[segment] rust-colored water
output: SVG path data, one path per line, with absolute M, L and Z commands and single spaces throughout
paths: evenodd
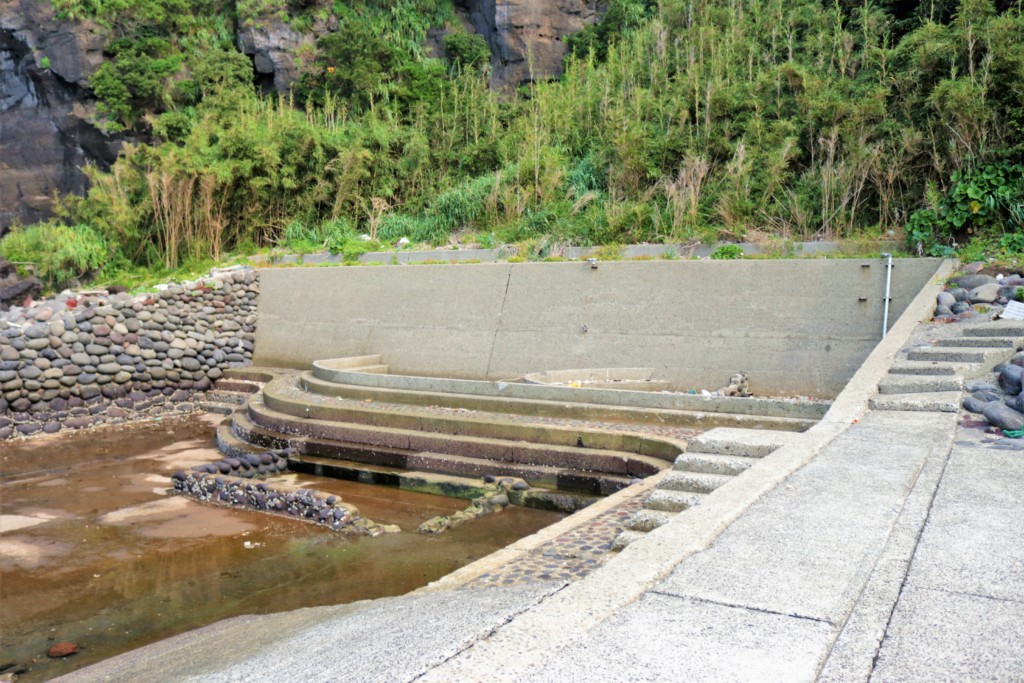
M 414 533 L 417 525 L 428 518 L 462 509 L 464 501 L 346 482 L 300 478 L 296 481 L 338 494 L 376 522 L 401 525 L 403 533 L 374 538 L 352 537 L 294 520 L 245 511 L 222 509 L 166 494 L 171 472 L 218 457 L 212 446 L 213 422 L 194 417 L 0 445 L 0 665 L 13 661 L 31 667 L 22 681 L 43 681 L 115 654 L 235 615 L 271 612 L 401 594 L 423 585 L 561 518 L 558 514 L 516 508 L 475 520 L 435 538 Z M 81 653 L 62 660 L 48 659 L 46 649 L 59 640 L 78 643 Z

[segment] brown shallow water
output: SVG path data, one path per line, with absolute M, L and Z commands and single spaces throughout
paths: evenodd
M 464 508 L 466 501 L 352 483 L 287 474 L 288 480 L 335 493 L 377 522 L 400 525 L 404 532 L 375 538 L 347 536 L 294 520 L 253 512 L 212 507 L 166 493 L 172 471 L 219 457 L 212 448 L 213 422 L 201 416 L 0 445 L 0 665 L 13 661 L 31 668 L 19 681 L 45 680 L 139 646 L 235 615 L 274 612 L 406 593 L 560 519 L 562 515 L 513 507 L 432 538 L 414 533 L 417 525 L 428 518 Z M 59 661 L 45 657 L 49 646 L 61 640 L 78 643 L 81 653 Z

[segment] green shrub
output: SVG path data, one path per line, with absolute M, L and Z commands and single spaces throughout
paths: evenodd
M 108 245 L 101 235 L 86 225 L 66 226 L 51 222 L 38 224 L 25 228 L 15 228 L 0 241 L 0 258 L 20 264 L 31 264 L 31 270 L 49 290 L 58 290 L 80 283 L 104 266 L 109 256 Z
M 716 260 L 729 260 L 742 259 L 745 254 L 743 250 L 739 245 L 731 244 L 726 244 L 718 247 L 710 256 L 711 259 Z
M 1021 207 L 1024 203 L 1024 164 L 998 161 L 955 172 L 950 176 L 950 190 L 938 199 L 934 207 L 918 210 L 912 214 L 907 226 L 907 238 L 910 246 L 926 254 L 936 256 L 949 256 L 957 244 L 964 244 L 972 240 L 999 240 L 1003 250 L 1019 248 L 1024 240 L 1017 239 L 1024 228 Z M 1008 227 L 1011 232 L 1003 233 Z
M 449 63 L 456 68 L 475 68 L 483 66 L 489 62 L 491 55 L 489 47 L 485 39 L 480 35 L 459 31 L 447 34 L 443 39 L 443 43 Z

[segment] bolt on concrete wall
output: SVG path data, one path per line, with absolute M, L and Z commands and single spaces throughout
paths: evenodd
M 756 394 L 800 394 L 827 398 L 835 396 L 881 337 L 886 268 L 884 259 L 840 260 L 599 262 L 596 269 L 587 263 L 533 263 L 262 270 L 255 363 L 270 366 L 307 367 L 316 359 L 380 353 L 392 373 L 496 380 L 517 378 L 527 373 L 574 368 L 617 367 L 654 367 L 654 378 L 666 380 L 677 390 L 720 388 L 738 369 L 748 372 Z M 891 325 L 939 267 L 938 259 L 898 259 L 894 263 L 889 321 Z

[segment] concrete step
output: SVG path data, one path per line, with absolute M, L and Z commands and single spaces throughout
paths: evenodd
M 461 456 L 424 452 L 409 456 L 405 469 L 430 472 L 483 477 L 489 474 L 497 477 L 510 476 L 525 480 L 530 486 L 542 488 L 570 491 L 602 496 L 610 495 L 630 485 L 632 478 L 609 474 L 578 471 L 561 468 L 504 463 Z
M 870 408 L 877 410 L 944 412 L 955 413 L 959 411 L 962 392 L 949 392 L 914 394 L 901 394 L 879 395 L 870 399 Z
M 246 401 L 250 398 L 251 394 L 231 391 L 225 391 L 216 389 L 206 393 L 206 397 L 209 401 L 234 405 L 239 406 L 244 405 Z
M 957 376 L 937 376 L 925 377 L 909 375 L 890 374 L 880 381 L 878 386 L 880 394 L 910 394 L 963 391 L 963 380 Z
M 1008 337 L 982 336 L 976 337 L 964 336 L 937 340 L 933 343 L 935 347 L 977 348 L 1008 348 L 1013 349 L 1020 343 L 1019 339 Z
M 342 370 L 351 370 L 357 368 L 376 365 L 380 364 L 381 358 L 380 354 L 369 355 L 330 359 L 329 366 L 331 369 Z
M 964 337 L 1011 337 L 1024 338 L 1024 323 L 1013 321 L 1004 321 L 978 325 L 974 325 L 965 327 L 963 333 Z
M 765 430 L 752 430 L 732 428 L 716 428 L 699 435 L 688 443 L 687 453 L 708 453 L 741 456 L 751 458 L 760 458 L 766 456 L 783 445 L 790 442 L 794 437 L 794 433 Z
M 441 411 L 412 407 L 387 406 L 387 410 L 354 401 L 336 401 L 302 391 L 296 378 L 268 383 L 261 394 L 250 401 L 250 409 L 261 403 L 278 413 L 306 420 L 310 418 L 335 423 L 348 423 L 376 427 L 383 435 L 393 428 L 421 433 L 434 433 L 578 447 L 589 450 L 602 449 L 630 454 L 634 453 L 655 457 L 670 464 L 682 449 L 678 444 L 659 438 L 635 433 L 599 429 L 588 426 L 512 420 L 501 414 L 472 411 Z
M 249 443 L 239 438 L 234 432 L 230 423 L 226 421 L 217 428 L 215 435 L 215 441 L 218 448 L 225 456 L 232 457 L 237 457 L 254 453 L 263 453 L 266 449 Z
M 602 496 L 609 495 L 629 485 L 634 477 L 597 472 L 580 471 L 567 468 L 503 462 L 448 454 L 412 451 L 407 449 L 394 448 L 287 435 L 258 427 L 247 422 L 247 416 L 236 413 L 231 432 L 239 439 L 262 448 L 282 448 L 290 445 L 298 449 L 302 455 L 361 463 L 376 466 L 470 477 L 482 477 L 486 475 L 518 477 L 537 487 L 563 490 Z
M 373 374 L 388 374 L 388 366 L 380 364 L 372 364 L 369 365 L 347 368 L 348 371 L 355 372 Z
M 648 510 L 657 510 L 677 513 L 699 505 L 704 497 L 704 494 L 689 492 L 660 489 L 653 490 L 644 504 L 644 508 Z
M 731 481 L 734 477 L 726 475 L 696 472 L 678 471 L 674 470 L 667 473 L 658 485 L 659 489 L 674 491 L 689 492 L 707 494 Z
M 230 415 L 241 406 L 233 403 L 229 403 L 207 400 L 196 403 L 198 407 L 205 412 L 224 415 Z
M 758 462 L 757 458 L 727 455 L 720 455 L 704 453 L 691 453 L 687 452 L 680 455 L 673 466 L 673 470 L 725 475 L 738 475 Z
M 247 416 L 255 425 L 277 432 L 291 435 L 373 446 L 383 446 L 417 452 L 427 451 L 468 456 L 484 460 L 605 472 L 632 477 L 646 477 L 665 469 L 669 464 L 661 458 L 613 450 L 507 440 L 470 435 L 420 431 L 412 429 L 387 428 L 340 422 L 297 418 L 271 410 L 255 398 L 248 406 Z
M 993 363 L 1009 354 L 1010 349 L 990 350 L 980 349 L 976 350 L 948 348 L 924 347 L 911 350 L 907 356 L 907 360 L 914 361 L 934 361 L 952 363 Z
M 611 547 L 611 551 L 620 551 L 630 544 L 646 536 L 646 532 L 628 529 L 624 529 L 613 541 Z
M 263 387 L 262 383 L 239 379 L 227 378 L 220 378 L 214 384 L 213 391 L 219 391 L 246 394 L 255 394 Z
M 644 509 L 633 514 L 627 523 L 627 529 L 640 532 L 649 532 L 663 525 L 672 519 L 677 514 L 670 512 Z
M 897 361 L 890 369 L 890 374 L 932 376 L 946 376 L 957 375 L 974 368 L 975 364 L 949 363 L 934 361 Z
M 804 431 L 815 423 L 816 419 L 721 412 L 674 410 L 624 406 L 610 406 L 605 404 L 469 394 L 438 390 L 432 391 L 358 385 L 322 379 L 309 371 L 301 375 L 302 387 L 312 395 L 338 397 L 356 401 L 370 401 L 398 404 L 414 407 L 446 407 L 501 415 L 508 414 L 535 417 L 576 419 L 608 423 L 611 429 L 620 424 L 646 424 L 706 430 L 718 427 L 744 427 L 754 430 Z

